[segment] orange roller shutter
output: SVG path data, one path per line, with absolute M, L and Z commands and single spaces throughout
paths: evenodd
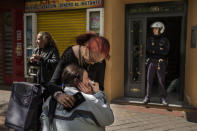
M 41 31 L 46 31 L 50 33 L 53 37 L 55 40 L 60 53 L 60 56 L 68 46 L 76 44 L 75 43 L 75 39 L 78 35 L 86 32 L 86 10 L 84 9 L 82 10 L 70 10 L 64 11 L 48 12 L 44 12 L 38 13 L 38 32 Z

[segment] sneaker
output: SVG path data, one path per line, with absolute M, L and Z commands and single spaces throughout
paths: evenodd
M 161 103 L 166 106 L 168 105 L 167 101 L 165 99 L 161 99 Z
M 151 101 L 150 100 L 149 98 L 145 98 L 143 101 L 143 104 L 147 104 Z

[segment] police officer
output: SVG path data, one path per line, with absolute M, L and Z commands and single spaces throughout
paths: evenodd
M 146 51 L 147 52 L 147 56 L 149 60 L 147 75 L 147 90 L 146 95 L 143 101 L 144 104 L 146 104 L 149 102 L 150 102 L 151 89 L 153 82 L 155 74 L 157 74 L 158 79 L 159 83 L 160 92 L 161 102 L 163 105 L 167 105 L 166 97 L 165 82 L 165 73 L 167 61 L 167 57 L 169 50 L 169 43 L 168 39 L 162 36 L 163 32 L 164 32 L 165 28 L 164 24 L 161 22 L 154 22 L 151 26 L 151 27 L 153 30 L 153 36 L 149 38 L 148 37 Z

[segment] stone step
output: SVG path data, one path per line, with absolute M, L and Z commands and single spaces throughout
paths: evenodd
M 136 100 L 131 98 L 124 97 L 122 98 L 113 99 L 111 102 L 111 103 L 123 105 L 130 105 L 128 104 L 138 106 L 143 106 L 147 108 L 154 108 L 165 109 L 169 111 L 177 110 L 178 111 L 193 112 L 197 110 L 196 108 L 190 105 L 184 104 L 185 103 L 177 104 L 169 104 L 166 106 L 161 104 L 157 102 L 151 102 L 147 104 L 145 104 L 141 101 L 143 101 L 143 99 L 140 99 L 136 98 Z

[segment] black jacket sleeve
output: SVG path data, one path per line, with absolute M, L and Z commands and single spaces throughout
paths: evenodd
M 68 48 L 63 54 L 58 64 L 50 81 L 47 85 L 48 89 L 50 94 L 52 95 L 56 92 L 58 91 L 62 91 L 63 90 L 59 87 L 62 87 L 59 85 L 63 84 L 61 82 L 61 75 L 65 66 L 69 64 L 75 63 L 73 62 L 73 58 L 74 60 L 73 55 L 70 51 L 72 48 Z
M 94 81 L 99 83 L 99 87 L 101 91 L 102 90 L 103 92 L 104 88 L 104 81 L 105 71 L 106 63 L 104 59 L 101 63 L 95 63 L 95 64 L 90 66 L 90 68 L 87 68 L 89 78 Z
M 59 53 L 57 49 L 58 48 L 53 47 L 55 48 L 51 48 L 51 50 L 49 52 L 49 57 L 45 57 L 41 59 L 41 62 L 45 64 L 52 64 L 50 65 L 55 64 L 55 65 L 58 63 L 59 59 Z
M 105 71 L 106 63 L 104 60 L 102 63 L 98 63 L 97 68 L 95 71 L 95 81 L 99 83 L 99 87 L 101 91 L 102 90 L 103 92 L 104 88 L 104 83 Z
M 169 51 L 170 46 L 169 41 L 167 38 L 163 38 L 162 40 L 161 38 L 160 44 L 160 48 L 164 48 L 163 49 L 162 51 L 161 49 L 159 53 L 162 55 L 167 55 Z
M 146 52 L 151 54 L 152 52 L 151 43 L 151 39 L 149 37 L 146 43 Z
M 46 83 L 48 83 L 50 80 L 53 74 L 57 64 L 58 64 L 59 58 L 59 53 L 56 47 L 54 47 L 47 49 L 44 53 L 43 51 L 43 56 L 40 60 L 40 82 L 41 84 Z

